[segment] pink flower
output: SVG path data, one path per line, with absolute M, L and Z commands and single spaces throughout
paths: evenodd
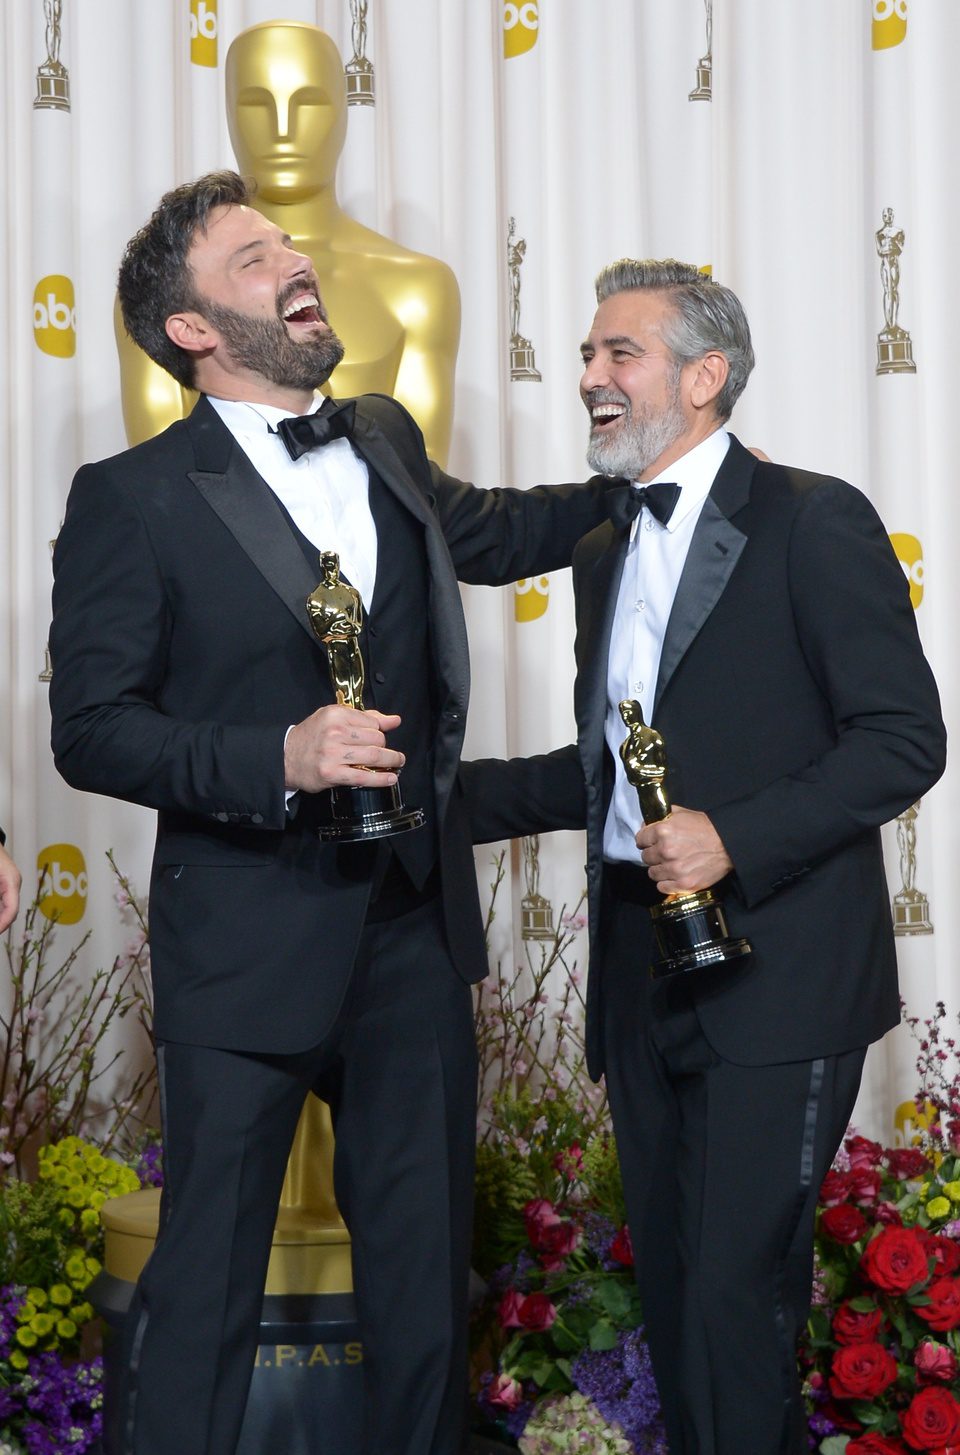
M 501 1373 L 495 1377 L 488 1390 L 486 1398 L 490 1405 L 509 1411 L 515 1410 L 522 1401 L 523 1397 L 522 1385 L 509 1375 Z
M 847 1138 L 844 1143 L 848 1156 L 851 1169 L 863 1167 L 874 1168 L 878 1165 L 883 1155 L 884 1150 L 880 1143 L 872 1141 L 860 1135 L 854 1135 Z
M 522 1327 L 519 1312 L 525 1297 L 515 1289 L 511 1288 L 502 1297 L 498 1311 L 500 1323 L 503 1328 L 517 1328 Z
M 917 1347 L 914 1357 L 914 1364 L 921 1382 L 928 1383 L 934 1382 L 950 1384 L 957 1374 L 957 1360 L 952 1350 L 945 1346 L 930 1340 L 925 1340 Z
M 826 1175 L 820 1190 L 819 1200 L 822 1206 L 829 1207 L 838 1205 L 846 1201 L 850 1184 L 849 1174 L 831 1169 Z
M 543 1332 L 553 1324 L 557 1316 L 557 1310 L 545 1294 L 535 1293 L 525 1296 L 514 1289 L 510 1289 L 504 1294 L 499 1307 L 499 1317 L 502 1328 L 521 1328 L 528 1332 Z

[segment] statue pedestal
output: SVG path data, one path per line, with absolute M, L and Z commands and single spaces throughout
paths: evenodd
M 316 1455 L 317 1431 L 324 1431 L 324 1447 L 340 1452 L 360 1448 L 362 1415 L 362 1355 L 352 1293 L 349 1237 L 340 1220 L 326 1221 L 306 1209 L 281 1207 L 273 1242 L 260 1327 L 260 1343 L 237 1455 L 262 1455 L 266 1451 L 282 1451 L 284 1455 Z M 146 1190 L 108 1201 L 101 1212 L 107 1235 L 104 1268 L 91 1286 L 87 1297 L 105 1321 L 104 1360 L 106 1403 L 103 1455 L 120 1455 L 120 1444 L 110 1419 L 117 1409 L 114 1394 L 119 1376 L 119 1332 L 138 1277 L 152 1249 L 157 1234 L 160 1191 Z

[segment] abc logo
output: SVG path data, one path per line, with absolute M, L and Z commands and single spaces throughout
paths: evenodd
M 217 41 L 218 31 L 217 0 L 190 0 L 190 59 L 193 64 L 209 67 L 217 67 Z
M 907 29 L 907 0 L 873 0 L 872 48 L 876 50 L 897 46 L 905 40 Z
M 35 340 L 41 351 L 54 356 L 64 358 L 72 357 L 76 351 L 76 328 L 77 324 L 74 289 L 72 281 L 64 275 L 47 275 L 36 284 L 33 304 Z
M 547 610 L 549 602 L 549 577 L 544 574 L 535 578 L 522 578 L 515 583 L 515 619 L 519 622 L 531 621 L 543 616 Z
M 912 606 L 917 609 L 922 602 L 924 582 L 924 566 L 921 543 L 914 535 L 902 533 L 891 533 L 890 541 L 903 569 L 909 585 Z
M 524 0 L 524 3 L 513 3 L 509 0 L 504 6 L 504 56 L 509 59 L 529 51 L 536 43 L 539 25 L 538 4 L 531 0 Z
M 47 918 L 63 924 L 74 924 L 81 920 L 85 911 L 88 888 L 88 880 L 84 858 L 79 848 L 69 844 L 53 844 L 38 853 L 37 866 L 41 876 L 38 894 L 38 908 Z

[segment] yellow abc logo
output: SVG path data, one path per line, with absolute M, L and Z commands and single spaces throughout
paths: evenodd
M 46 918 L 65 924 L 76 924 L 84 915 L 88 890 L 88 878 L 83 853 L 74 845 L 61 843 L 48 846 L 37 855 L 37 868 L 41 877 L 38 892 L 38 907 Z
M 924 564 L 921 544 L 918 538 L 910 534 L 902 533 L 890 533 L 890 541 L 903 569 L 909 585 L 912 606 L 917 609 L 922 602 L 924 582 Z
M 193 64 L 209 67 L 217 67 L 217 43 L 218 29 L 217 0 L 190 0 L 190 59 Z
M 873 0 L 872 41 L 872 49 L 878 50 L 897 46 L 905 40 L 907 31 L 907 0 Z
M 48 275 L 40 280 L 35 287 L 33 306 L 35 339 L 38 347 L 45 353 L 62 358 L 72 357 L 76 351 L 76 329 L 77 325 L 74 286 L 71 280 L 63 275 Z
M 523 4 L 509 0 L 504 6 L 503 30 L 504 34 L 504 58 L 512 58 L 529 51 L 536 43 L 539 25 L 538 4 L 533 0 L 523 0 Z
M 519 622 L 533 621 L 546 613 L 549 602 L 549 577 L 544 574 L 535 578 L 522 578 L 515 583 L 515 619 Z

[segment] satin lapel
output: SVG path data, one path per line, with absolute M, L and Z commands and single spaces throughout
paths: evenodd
M 747 535 L 729 519 L 747 504 L 755 459 L 731 436 L 731 444 L 695 528 L 673 604 L 662 649 L 654 709 L 654 716 L 670 679 L 719 600 L 747 542 Z
M 465 621 L 456 575 L 444 537 L 430 500 L 415 485 L 388 438 L 376 423 L 363 415 L 360 399 L 352 438 L 354 446 L 406 509 L 423 523 L 430 576 L 431 631 L 438 674 L 448 698 L 462 715 L 466 713 L 470 687 L 469 655 Z
M 607 695 L 607 669 L 610 641 L 620 580 L 629 540 L 629 529 L 606 524 L 597 529 L 594 560 L 579 567 L 577 586 L 578 614 L 576 709 L 579 744 L 587 783 L 601 784 Z
M 317 644 L 304 603 L 320 578 L 319 559 L 316 573 L 312 573 L 274 495 L 209 404 L 202 398 L 188 421 L 199 467 L 187 475 L 313 642 Z

